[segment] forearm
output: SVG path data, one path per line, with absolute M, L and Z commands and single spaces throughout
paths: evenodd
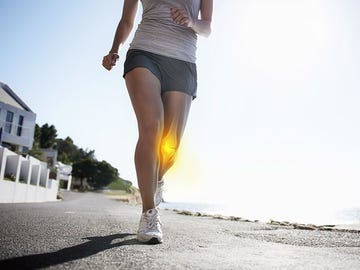
M 124 44 L 124 43 L 128 37 L 133 27 L 133 24 L 129 22 L 126 22 L 121 20 L 118 25 L 116 31 L 114 38 L 114 39 L 110 53 L 117 53 L 119 49 L 120 45 Z
M 205 12 L 201 11 L 201 18 L 199 19 L 195 18 L 191 18 L 190 14 L 185 10 L 174 7 L 171 7 L 170 10 L 171 16 L 174 22 L 180 25 L 191 28 L 193 31 L 200 35 L 206 36 L 207 37 L 210 35 L 211 31 L 211 26 L 212 6 L 212 2 L 206 2 L 207 6 L 204 4 L 206 10 Z
M 207 37 L 211 34 L 211 21 L 204 20 L 194 19 L 191 25 L 190 24 L 190 28 L 194 30 L 197 34 Z

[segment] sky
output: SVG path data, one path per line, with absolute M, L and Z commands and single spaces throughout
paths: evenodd
M 166 177 L 166 199 L 170 201 L 227 203 L 246 211 L 281 209 L 285 213 L 302 213 L 314 208 L 320 211 L 337 207 L 360 207 L 360 90 L 360 16 L 360 2 L 355 0 L 236 0 L 214 1 L 213 30 L 209 38 L 199 37 L 197 58 L 198 74 L 198 96 L 193 103 L 177 162 Z M 70 136 L 79 147 L 95 150 L 96 158 L 109 162 L 120 171 L 120 176 L 136 184 L 133 154 L 137 138 L 136 122 L 122 75 L 124 57 L 133 33 L 120 51 L 120 60 L 117 67 L 109 73 L 101 65 L 102 57 L 110 50 L 115 30 L 121 15 L 123 1 L 69 0 L 1 0 L 0 5 L 0 80 L 8 84 L 37 115 L 37 124 L 55 124 L 60 138 Z M 140 7 L 135 25 L 141 20 Z

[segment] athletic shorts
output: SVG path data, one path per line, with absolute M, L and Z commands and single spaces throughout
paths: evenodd
M 197 93 L 197 75 L 196 64 L 164 56 L 141 50 L 134 49 L 130 49 L 127 53 L 124 65 L 124 70 L 123 77 L 125 78 L 126 74 L 133 69 L 139 67 L 147 68 L 150 71 L 158 78 L 161 84 L 161 92 L 172 91 L 179 91 L 187 94 L 195 98 Z

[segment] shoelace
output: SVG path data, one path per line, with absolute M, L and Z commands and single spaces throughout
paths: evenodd
M 150 217 L 146 217 L 146 227 L 149 229 L 158 229 L 158 225 L 160 224 L 161 226 L 161 223 L 160 218 L 156 215 L 157 216 Z

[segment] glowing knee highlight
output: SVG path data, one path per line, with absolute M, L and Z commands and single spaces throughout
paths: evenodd
M 172 160 L 176 157 L 175 156 L 177 149 L 177 145 L 175 142 L 175 140 L 170 138 L 171 139 L 164 139 L 161 146 L 161 153 L 163 161 L 167 162 Z

